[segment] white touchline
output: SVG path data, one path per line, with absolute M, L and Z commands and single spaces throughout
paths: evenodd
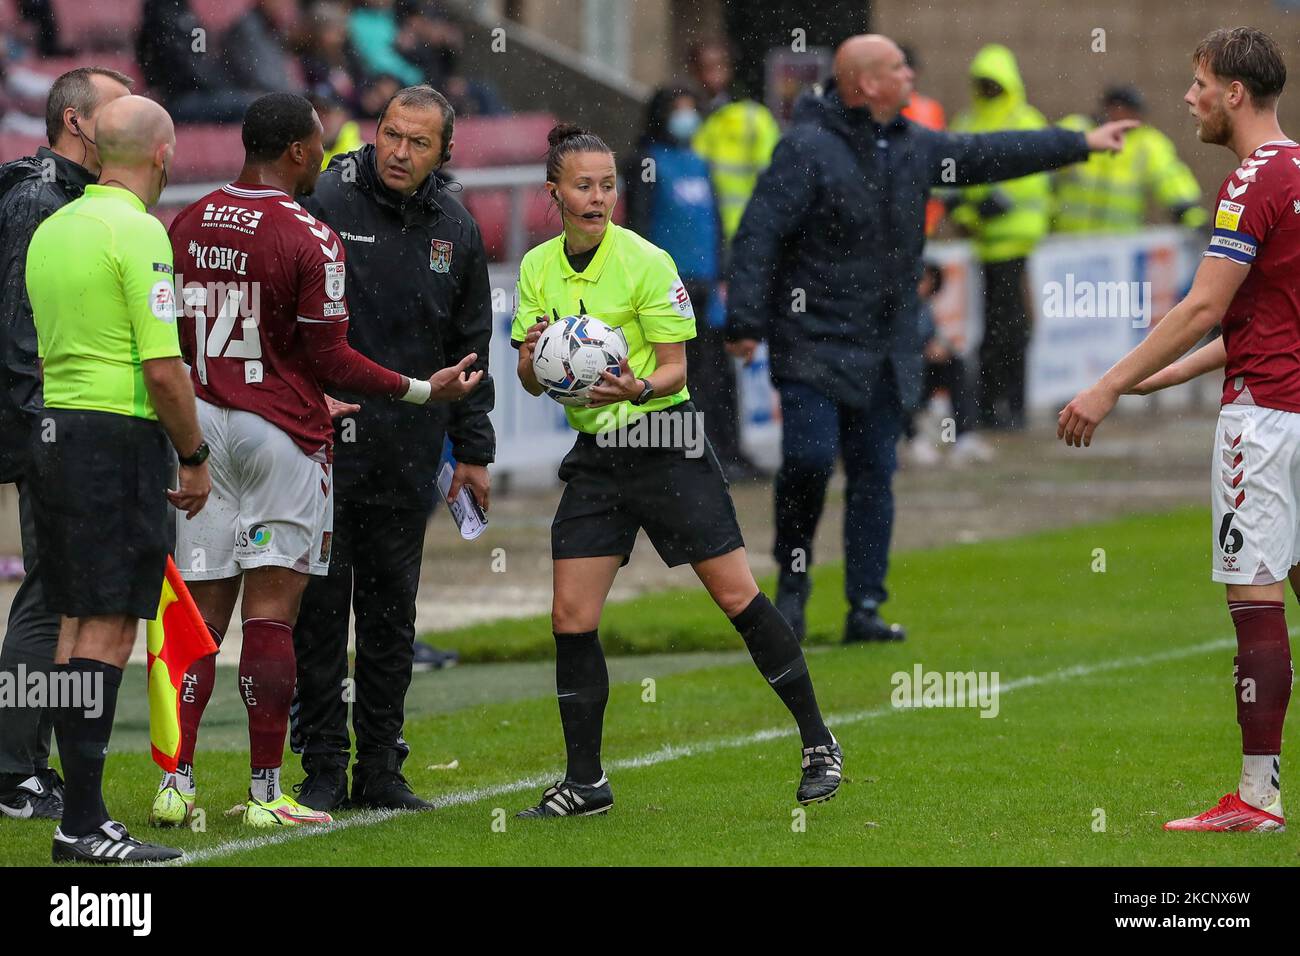
M 214 860 L 265 847 L 327 834 L 350 828 L 379 824 L 403 815 L 403 811 L 366 811 L 325 825 L 299 827 L 272 834 L 231 840 L 208 848 L 187 852 L 184 858 L 168 865 L 184 865 Z M 1077 665 L 1040 675 L 1033 675 L 1009 681 L 1000 685 L 1000 694 L 1027 687 L 1071 680 L 1107 671 L 1135 668 L 1234 647 L 1235 639 L 1222 638 L 1200 644 L 1152 654 Z M 797 727 L 781 726 L 739 736 L 692 744 L 668 745 L 636 757 L 612 761 L 605 768 L 612 771 L 640 768 L 722 750 L 734 749 L 795 735 Z M 438 808 L 460 806 L 553 784 L 555 776 L 552 772 L 507 783 L 448 793 L 430 798 L 429 802 Z M 826 723 L 833 727 L 844 726 L 908 711 L 890 706 L 826 716 Z

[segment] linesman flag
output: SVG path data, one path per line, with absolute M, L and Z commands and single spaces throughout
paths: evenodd
M 167 559 L 166 569 L 157 617 L 147 624 L 147 657 L 151 747 L 153 759 L 165 772 L 175 772 L 181 740 L 179 712 L 184 675 L 194 662 L 218 650 L 170 554 Z

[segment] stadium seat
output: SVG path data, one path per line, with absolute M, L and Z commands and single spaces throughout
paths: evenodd
M 455 147 L 449 169 L 542 163 L 547 150 L 547 134 L 555 123 L 555 117 L 548 113 L 528 113 L 502 117 L 469 117 L 456 122 L 454 137 Z
M 14 133 L 0 133 L 0 162 L 4 162 L 24 156 L 33 155 L 39 147 L 47 145 L 45 137 L 32 137 Z
M 170 178 L 175 183 L 204 182 L 228 182 L 237 175 L 242 165 L 244 155 L 240 128 L 238 124 L 220 125 L 179 125 L 176 130 L 176 150 Z
M 142 0 L 114 0 L 110 2 L 96 2 L 92 0 L 52 0 L 60 41 L 63 45 L 83 51 L 98 50 L 130 50 L 141 21 Z
M 190 8 L 205 28 L 219 34 L 223 32 L 250 9 L 254 4 L 254 0 L 190 0 Z
M 30 57 L 23 60 L 23 66 L 33 71 L 55 78 L 65 72 L 81 66 L 99 66 L 119 71 L 131 77 L 135 82 L 134 92 L 140 93 L 145 89 L 143 75 L 133 55 L 120 52 L 105 51 L 93 53 L 60 57 Z

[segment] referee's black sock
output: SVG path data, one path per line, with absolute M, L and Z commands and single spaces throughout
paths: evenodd
M 557 648 L 556 661 L 556 678 L 557 696 L 567 752 L 567 766 L 566 779 L 580 784 L 595 784 L 603 775 L 600 758 L 604 711 L 608 698 L 609 683 L 606 663 L 596 630 L 582 633 L 554 633 Z
M 102 795 L 103 773 L 123 670 L 103 662 L 84 658 L 73 658 L 60 670 L 72 676 L 72 682 L 83 692 L 81 701 L 61 701 L 55 715 L 55 727 L 65 780 L 63 817 L 59 828 L 66 836 L 83 836 L 93 831 L 109 819 Z
M 822 719 L 805 659 L 798 641 L 786 620 L 761 591 L 742 612 L 732 619 L 733 625 L 742 636 L 757 668 L 790 711 L 797 722 L 804 747 L 812 747 L 831 743 L 833 737 Z

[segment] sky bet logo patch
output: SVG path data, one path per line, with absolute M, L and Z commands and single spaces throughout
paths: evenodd
M 1232 230 L 1237 230 L 1245 208 L 1243 204 L 1224 199 L 1219 202 L 1215 220 L 1215 227 Z

